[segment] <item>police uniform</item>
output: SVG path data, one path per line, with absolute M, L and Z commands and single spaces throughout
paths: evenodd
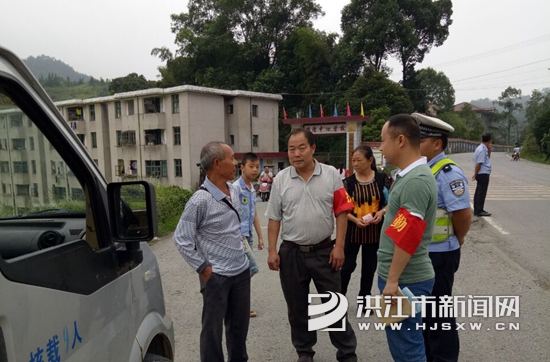
M 470 201 L 468 185 L 468 181 L 462 170 L 443 151 L 427 162 L 436 180 L 438 191 L 438 197 L 436 219 L 432 241 L 429 247 L 429 253 L 435 272 L 435 283 L 432 294 L 437 298 L 447 295 L 452 295 L 452 289 L 454 281 L 454 274 L 458 269 L 460 261 L 460 244 L 453 231 L 452 212 L 465 209 L 470 209 Z M 456 323 L 455 318 L 432 317 L 429 309 L 424 321 L 425 325 L 424 336 L 426 348 L 427 361 L 458 361 L 459 349 L 459 342 L 458 333 L 455 329 Z M 414 113 L 412 115 L 419 123 L 422 138 L 446 136 L 455 130 L 452 126 L 436 118 Z M 450 323 L 451 330 L 447 331 L 440 330 L 442 323 Z M 437 324 L 437 330 L 429 329 Z

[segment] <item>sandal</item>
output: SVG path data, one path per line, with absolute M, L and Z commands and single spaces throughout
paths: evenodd
M 250 311 L 250 318 L 253 318 L 257 316 L 256 312 L 252 311 Z

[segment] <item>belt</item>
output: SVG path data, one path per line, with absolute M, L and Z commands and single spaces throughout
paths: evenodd
M 317 244 L 311 245 L 300 245 L 290 241 L 284 240 L 282 241 L 292 248 L 297 249 L 302 252 L 311 252 L 327 248 L 334 246 L 335 242 L 329 237 Z

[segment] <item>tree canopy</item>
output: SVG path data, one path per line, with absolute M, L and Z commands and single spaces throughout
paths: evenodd
M 435 104 L 443 111 L 448 111 L 452 110 L 455 102 L 455 91 L 448 77 L 442 72 L 438 72 L 434 69 L 429 67 L 430 68 L 421 69 L 418 73 L 417 79 L 422 89 L 425 93 L 427 101 Z

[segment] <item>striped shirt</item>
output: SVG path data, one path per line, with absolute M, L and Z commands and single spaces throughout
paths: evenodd
M 212 271 L 217 274 L 230 277 L 240 274 L 250 266 L 245 253 L 241 237 L 240 223 L 236 213 L 223 200 L 224 198 L 231 202 L 237 212 L 242 213 L 239 197 L 239 191 L 231 184 L 227 183 L 232 198 L 226 195 L 206 178 L 203 185 L 208 191 L 198 189 L 188 201 L 174 234 L 174 242 L 177 248 L 189 265 L 199 273 L 208 265 L 212 266 Z
M 370 181 L 366 182 L 356 182 L 354 189 L 350 194 L 354 205 L 353 215 L 360 218 L 368 214 L 373 215 L 386 205 L 380 204 L 384 197 L 388 200 L 387 189 L 383 187 L 383 195 L 380 191 L 380 187 L 374 178 Z M 380 238 L 381 223 L 375 224 L 370 224 L 363 228 L 358 228 L 355 222 L 348 221 L 347 240 L 352 243 L 364 244 L 373 243 L 378 243 Z
M 321 164 L 315 160 L 315 168 L 313 174 L 307 182 L 298 174 L 293 166 L 288 167 L 278 173 L 274 180 L 267 210 L 265 214 L 268 218 L 277 221 L 281 221 L 282 226 L 281 239 L 294 242 L 301 245 L 311 245 L 316 244 L 331 236 L 334 230 L 335 220 L 333 212 L 334 192 L 344 187 L 338 171 L 333 167 Z

